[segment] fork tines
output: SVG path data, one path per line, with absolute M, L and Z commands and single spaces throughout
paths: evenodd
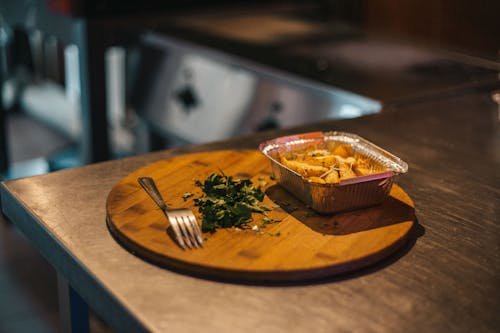
M 191 249 L 203 247 L 203 240 L 201 236 L 201 231 L 199 227 L 195 217 L 191 211 L 187 209 L 178 209 L 174 210 L 167 211 L 167 216 L 176 236 L 178 243 L 184 250 L 186 247 Z

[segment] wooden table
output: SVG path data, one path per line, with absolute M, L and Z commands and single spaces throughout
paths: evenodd
M 500 326 L 500 177 L 500 127 L 495 106 L 487 90 L 452 96 L 442 96 L 434 100 L 385 110 L 380 114 L 352 120 L 325 122 L 287 131 L 273 132 L 216 143 L 148 154 L 2 183 L 1 198 L 3 212 L 26 236 L 88 305 L 119 332 L 161 331 L 182 332 L 347 332 L 495 332 Z M 256 148 L 259 142 L 278 135 L 313 130 L 342 130 L 356 133 L 398 155 L 409 163 L 409 171 L 398 183 L 414 200 L 419 225 L 404 248 L 378 264 L 349 274 L 313 282 L 282 285 L 240 284 L 203 279 L 163 269 L 142 260 L 123 249 L 110 235 L 105 222 L 105 202 L 110 189 L 123 177 L 146 164 L 183 153 L 230 148 Z

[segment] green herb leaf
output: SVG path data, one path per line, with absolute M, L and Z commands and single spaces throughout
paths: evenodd
M 198 208 L 200 213 L 203 217 L 202 224 L 202 232 L 214 232 L 219 228 L 239 227 L 252 221 L 252 212 L 262 213 L 270 210 L 268 207 L 258 204 L 264 200 L 264 194 L 260 187 L 254 187 L 251 180 L 235 180 L 230 176 L 226 176 L 221 169 L 221 174 L 211 174 L 204 182 L 196 181 L 195 184 L 202 189 L 203 193 L 200 197 L 194 199 L 195 204 Z

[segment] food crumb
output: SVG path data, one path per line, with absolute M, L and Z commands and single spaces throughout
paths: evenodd
M 182 197 L 185 202 L 189 197 L 190 197 L 194 195 L 194 194 L 190 192 L 187 192 L 183 194 Z

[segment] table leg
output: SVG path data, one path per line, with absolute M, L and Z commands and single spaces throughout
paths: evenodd
M 9 162 L 8 161 L 7 137 L 7 129 L 5 115 L 5 111 L 0 108 L 0 178 L 1 180 L 1 175 L 7 172 Z
M 84 333 L 89 333 L 89 315 L 88 306 L 85 302 L 69 284 L 67 280 L 62 275 L 58 273 L 58 292 L 59 308 L 61 332 Z
M 3 87 L 3 75 L 0 68 L 0 181 L 2 178 L 2 174 L 6 173 L 9 165 L 9 157 L 7 144 L 7 140 L 8 136 L 7 129 L 6 110 L 4 110 L 3 103 L 3 97 L 1 88 Z

